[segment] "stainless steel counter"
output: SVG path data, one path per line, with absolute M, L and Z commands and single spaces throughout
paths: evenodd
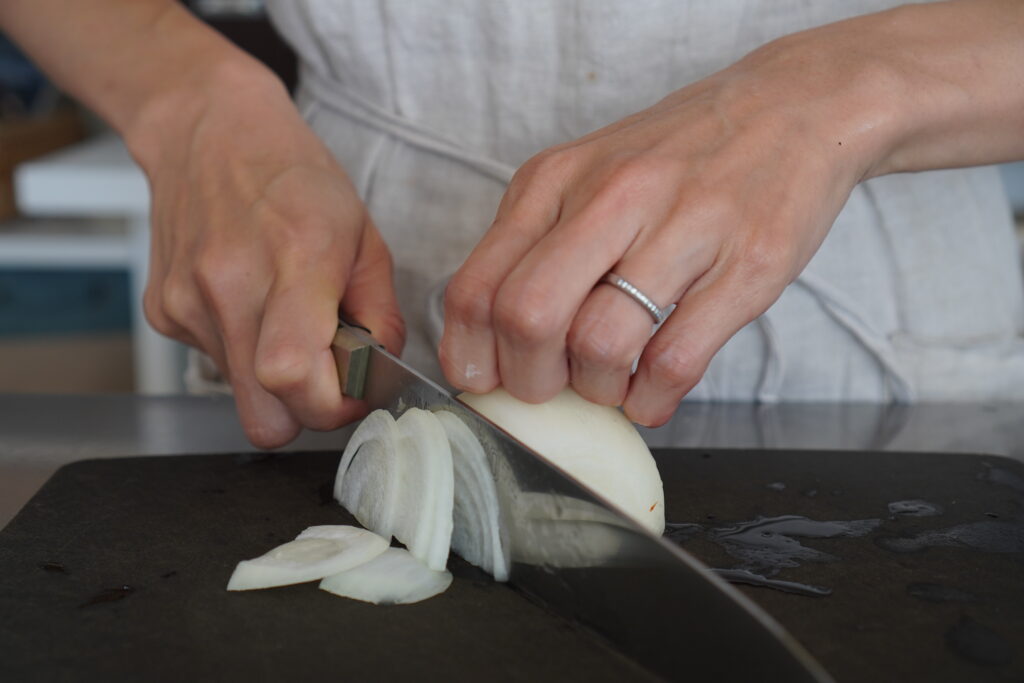
M 229 397 L 55 396 L 0 394 L 0 525 L 1 529 L 59 466 L 84 459 L 135 456 L 239 452 L 255 450 L 246 442 Z M 793 404 L 771 405 L 684 403 L 669 424 L 657 430 L 641 430 L 651 447 L 816 449 L 964 452 L 1004 455 L 1024 461 L 1024 404 L 982 404 L 899 406 L 831 404 Z M 348 429 L 329 433 L 305 433 L 283 451 L 341 449 L 348 438 Z

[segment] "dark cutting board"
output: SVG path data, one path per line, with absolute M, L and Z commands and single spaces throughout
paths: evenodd
M 667 521 L 676 523 L 679 544 L 712 567 L 729 569 L 746 564 L 787 564 L 772 578 L 831 590 L 826 597 L 813 597 L 745 586 L 738 587 L 782 623 L 839 681 L 918 681 L 937 682 L 1024 681 L 1024 465 L 1006 458 L 959 454 L 836 452 L 710 451 L 655 451 L 665 486 Z M 811 531 L 822 531 L 822 521 L 869 531 L 860 536 L 811 537 L 781 533 L 769 521 L 782 517 L 804 518 Z M 749 544 L 728 546 L 731 530 L 752 526 L 744 538 Z
M 327 595 L 313 584 L 239 594 L 223 590 L 236 561 L 261 554 L 312 524 L 351 523 L 351 518 L 328 497 L 337 453 L 276 456 L 222 455 L 84 461 L 61 469 L 0 535 L 0 681 L 61 680 L 376 680 L 647 680 L 649 675 L 592 634 L 546 611 L 509 587 L 494 583 L 453 555 L 454 584 L 444 595 L 414 606 L 376 607 Z M 676 540 L 711 566 L 728 569 L 783 563 L 770 578 L 832 591 L 823 598 L 762 588 L 740 587 L 785 625 L 841 681 L 1024 681 L 1024 467 L 1006 459 L 965 455 L 663 450 L 656 452 L 666 489 L 667 517 Z M 770 527 L 772 517 L 806 518 L 807 523 L 876 521 L 868 533 L 855 537 L 809 538 Z M 763 548 L 722 543 L 736 527 L 769 519 Z M 681 679 L 700 672 L 700 656 L 678 642 Z M 701 619 L 680 604 L 680 619 Z
M 450 566 L 457 578 L 446 593 L 414 605 L 380 607 L 328 595 L 313 583 L 262 591 L 229 594 L 224 588 L 237 561 L 260 555 L 311 525 L 355 523 L 328 493 L 339 457 L 337 453 L 274 456 L 185 456 L 82 461 L 60 469 L 0 534 L 0 682 L 19 681 L 646 681 L 655 679 L 587 631 L 547 612 L 506 585 L 498 584 L 455 557 Z

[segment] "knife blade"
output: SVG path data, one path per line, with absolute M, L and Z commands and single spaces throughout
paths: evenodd
M 332 346 L 344 395 L 365 401 L 369 409 L 389 409 L 396 417 L 410 407 L 450 410 L 462 419 L 486 449 L 498 493 L 503 546 L 510 561 L 510 583 L 564 617 L 583 624 L 605 637 L 620 651 L 666 679 L 730 681 L 777 680 L 820 683 L 834 681 L 815 659 L 770 615 L 682 549 L 650 533 L 603 498 L 383 348 L 367 330 L 341 322 Z

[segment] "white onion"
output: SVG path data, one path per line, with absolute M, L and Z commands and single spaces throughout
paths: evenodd
M 488 394 L 478 395 L 464 393 L 457 398 L 484 415 L 567 473 L 607 499 L 652 532 L 659 535 L 664 531 L 664 496 L 662 482 L 652 455 L 632 423 L 617 409 L 590 403 L 568 387 L 550 401 L 542 404 L 528 404 L 513 397 L 500 387 Z
M 393 418 L 387 411 L 377 410 L 368 415 L 355 430 L 343 453 L 334 484 L 334 496 L 362 525 L 389 540 L 394 533 L 393 526 L 396 508 L 400 505 L 398 486 L 399 482 L 398 469 L 403 464 L 399 462 L 399 434 Z
M 503 546 L 500 522 L 500 510 L 494 478 L 485 453 L 478 440 L 460 418 L 449 412 L 438 410 L 435 414 L 444 428 L 451 448 L 454 476 L 453 530 L 451 540 L 451 548 L 463 558 L 491 574 L 497 581 L 506 581 L 508 577 L 507 555 Z
M 367 528 L 382 535 L 393 536 L 406 545 L 411 554 L 435 570 L 444 570 L 450 548 L 453 522 L 454 479 L 451 452 L 444 428 L 431 412 L 411 407 L 395 422 L 385 410 L 373 411 L 355 432 L 343 456 L 336 479 L 335 496 Z M 362 434 L 363 427 L 372 420 L 374 424 Z
M 348 526 L 314 526 L 305 530 L 294 540 L 279 546 L 260 557 L 239 562 L 229 581 L 227 589 L 234 591 L 260 589 L 319 580 L 326 576 L 347 570 L 371 560 L 388 549 L 388 543 L 384 538 L 364 529 Z
M 577 567 L 604 566 L 615 563 L 617 558 L 629 556 L 630 542 L 634 537 L 624 525 L 624 521 L 612 512 L 588 501 L 563 495 L 540 492 L 522 492 L 515 501 L 516 522 L 512 530 L 516 561 L 527 564 L 557 567 Z
M 425 600 L 446 590 L 452 581 L 452 576 L 449 572 L 430 569 L 404 549 L 390 548 L 383 553 L 366 563 L 340 573 L 325 577 L 318 586 L 322 589 L 340 596 L 377 604 L 407 604 Z

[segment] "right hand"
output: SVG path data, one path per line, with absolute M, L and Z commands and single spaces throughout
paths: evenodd
M 303 427 L 331 430 L 358 416 L 361 406 L 342 397 L 330 348 L 340 311 L 364 325 L 392 352 L 399 352 L 404 342 L 404 328 L 394 294 L 390 254 L 345 172 L 303 121 L 279 83 L 263 73 L 231 73 L 229 89 L 222 80 L 207 92 L 177 93 L 146 113 L 128 144 L 148 175 L 152 197 L 152 239 L 150 273 L 143 303 L 148 320 L 159 331 L 210 354 L 233 388 L 239 416 L 248 438 L 258 447 L 275 448 L 292 440 Z

